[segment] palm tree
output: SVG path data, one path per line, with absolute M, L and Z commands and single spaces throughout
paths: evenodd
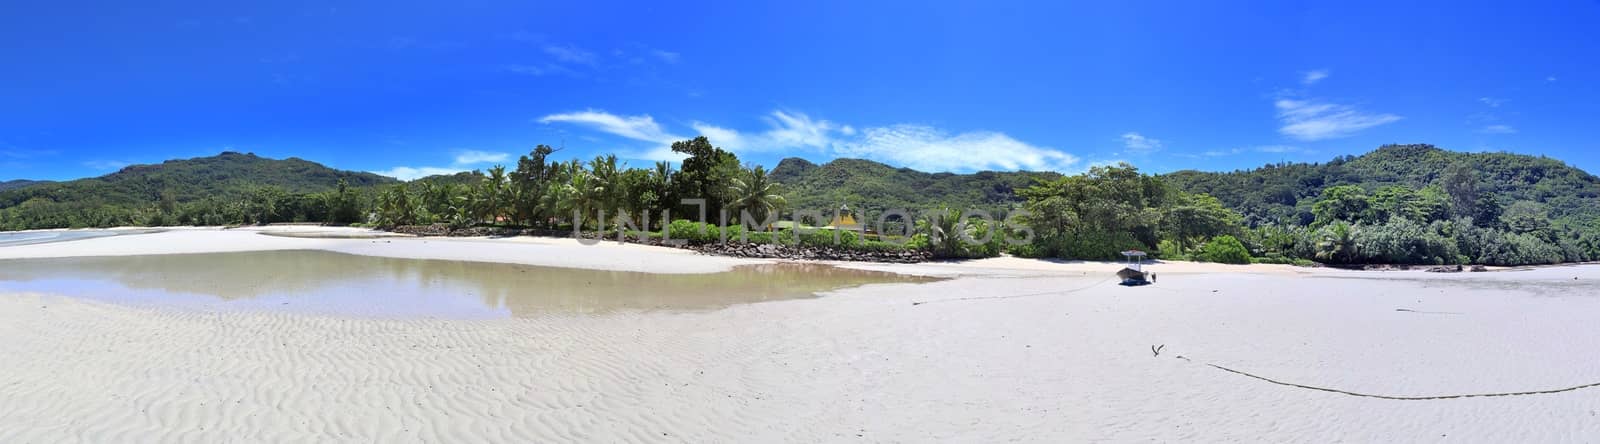
M 1357 229 L 1347 223 L 1340 221 L 1327 226 L 1322 233 L 1322 239 L 1317 245 L 1316 259 L 1326 262 L 1351 263 L 1356 259 L 1359 252 L 1359 246 L 1356 241 Z
M 415 203 L 410 196 L 405 184 L 395 184 L 387 189 L 380 195 L 378 213 L 379 218 L 378 222 L 385 226 L 409 225 L 414 223 L 417 210 Z
M 481 202 L 483 206 L 481 213 L 490 223 L 500 223 L 500 217 L 507 214 L 506 208 L 510 202 L 506 190 L 507 179 L 506 170 L 503 165 L 496 165 L 490 169 L 486 180 L 481 183 Z
M 595 157 L 589 164 L 590 168 L 590 186 L 594 188 L 597 194 L 594 209 L 613 214 L 618 210 L 619 203 L 623 197 L 621 186 L 621 168 L 615 155 L 609 154 Z
M 917 233 L 926 235 L 929 242 L 929 247 L 933 249 L 936 256 L 945 257 L 961 257 L 966 255 L 968 248 L 965 240 L 975 238 L 975 227 L 967 222 L 962 211 L 958 209 L 946 207 L 917 222 Z
M 759 220 L 767 220 L 768 215 L 781 210 L 787 203 L 785 197 L 781 195 L 781 184 L 770 181 L 766 171 L 762 165 L 743 170 L 743 174 L 733 178 L 730 190 L 733 196 L 733 200 L 730 204 L 730 209 L 736 212 L 741 211 L 748 211 Z
M 677 202 L 673 197 L 673 191 L 675 187 L 674 178 L 675 174 L 670 163 L 663 161 L 658 161 L 650 175 L 648 186 L 656 198 L 656 202 L 647 209 L 652 214 L 659 214 L 662 209 L 674 207 Z
M 610 193 L 609 185 L 602 178 L 584 168 L 576 161 L 569 165 L 569 172 L 568 181 L 555 193 L 558 200 L 557 208 L 564 214 L 574 214 L 579 220 L 574 220 L 575 224 L 582 220 L 593 221 L 597 211 L 603 210 Z

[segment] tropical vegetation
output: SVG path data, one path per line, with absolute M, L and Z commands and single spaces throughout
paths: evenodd
M 749 242 L 864 249 L 921 249 L 943 258 L 991 257 L 1001 254 L 1076 259 L 1117 259 L 1125 249 L 1146 250 L 1162 258 L 1237 263 L 1542 264 L 1600 259 L 1600 179 L 1552 159 L 1500 153 L 1457 153 L 1422 145 L 1385 146 L 1365 156 L 1340 158 L 1325 164 L 1279 164 L 1228 173 L 1180 172 L 1150 176 L 1127 164 L 1096 166 L 1074 176 L 1043 172 L 924 173 L 857 159 L 839 159 L 820 165 L 790 157 L 769 172 L 700 137 L 671 144 L 685 158 L 676 165 L 661 161 L 635 169 L 614 155 L 558 160 L 557 149 L 540 144 L 511 165 L 405 182 L 371 174 L 335 170 L 300 159 L 275 160 L 237 153 L 129 167 L 108 176 L 64 182 L 10 182 L 0 193 L 0 229 L 319 222 L 332 224 L 490 226 L 644 234 L 696 243 Z M 872 230 L 822 229 L 842 206 Z

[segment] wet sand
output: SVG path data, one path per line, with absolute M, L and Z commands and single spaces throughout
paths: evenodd
M 163 229 L 131 228 L 122 228 L 120 229 L 34 230 L 22 231 L 0 232 L 0 247 L 40 244 L 81 240 L 103 237 L 126 235 L 154 233 L 164 231 Z
M 1600 369 L 1589 354 L 1600 331 L 1600 266 L 1567 267 L 1497 273 L 1368 273 L 1244 266 L 1229 273 L 1190 273 L 1203 265 L 1166 264 L 1158 285 L 1120 288 L 1092 264 L 1050 264 L 1007 259 L 907 266 L 856 265 L 956 277 L 938 282 L 863 286 L 827 292 L 825 296 L 692 310 L 545 311 L 530 317 L 483 319 L 370 318 L 264 310 L 225 311 L 143 306 L 34 293 L 0 293 L 0 417 L 0 441 L 198 441 L 807 442 L 1340 441 L 1373 442 L 1459 441 L 1482 442 L 1581 441 L 1600 435 L 1600 387 Z M 485 260 L 560 261 L 542 256 L 572 254 L 577 264 L 659 269 L 671 273 L 722 273 L 747 262 L 694 262 L 699 256 L 630 247 L 576 247 L 556 241 L 432 241 L 428 244 L 358 244 L 369 240 L 256 239 L 197 230 L 193 233 L 130 236 L 8 248 L 58 257 L 136 250 L 184 251 L 172 245 L 288 250 L 305 248 L 427 257 L 485 250 Z

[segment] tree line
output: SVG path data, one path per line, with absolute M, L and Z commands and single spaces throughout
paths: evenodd
M 1019 256 L 1098 260 L 1118 259 L 1124 250 L 1145 250 L 1161 258 L 1223 262 L 1461 264 L 1520 265 L 1593 260 L 1600 257 L 1600 221 L 1569 211 L 1555 218 L 1548 204 L 1514 197 L 1467 163 L 1450 164 L 1426 186 L 1340 184 L 1324 187 L 1295 200 L 1294 207 L 1305 209 L 1302 217 L 1270 218 L 1239 211 L 1209 193 L 1191 191 L 1195 177 L 1148 175 L 1127 164 L 1094 167 L 1081 174 L 1036 176 L 1005 207 L 904 208 L 911 213 L 892 215 L 873 202 L 836 202 L 866 209 L 855 218 L 878 230 L 838 235 L 804 233 L 806 227 L 826 225 L 831 208 L 792 208 L 789 202 L 814 200 L 798 196 L 761 165 L 741 163 L 737 156 L 701 137 L 672 143 L 671 150 L 686 156 L 677 169 L 663 161 L 646 168 L 631 168 L 611 154 L 584 160 L 554 160 L 558 150 L 542 144 L 518 158 L 514 166 L 384 185 L 349 186 L 342 177 L 334 190 L 297 194 L 276 186 L 257 186 L 245 192 L 183 201 L 163 191 L 150 206 L 117 204 L 86 197 L 71 199 L 33 198 L 0 210 L 0 229 L 75 227 L 254 224 L 284 222 L 318 222 L 389 227 L 446 223 L 454 227 L 493 226 L 610 232 L 619 230 L 703 242 L 743 239 L 752 242 L 831 243 L 848 249 L 922 248 L 944 258 L 991 257 L 1005 252 Z M 795 210 L 822 210 L 810 219 L 770 225 L 775 219 L 795 219 Z M 741 224 L 742 212 L 759 223 Z M 667 211 L 676 222 L 661 220 Z

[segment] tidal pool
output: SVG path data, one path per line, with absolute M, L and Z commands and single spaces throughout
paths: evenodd
M 40 293 L 132 305 L 183 308 L 287 311 L 368 317 L 492 318 L 560 313 L 599 313 L 623 310 L 704 310 L 762 301 L 816 297 L 821 292 L 876 283 L 921 283 L 937 279 L 812 264 L 786 263 L 742 266 L 726 272 L 705 274 L 662 274 L 574 269 L 493 263 L 387 258 L 308 250 L 230 253 L 0 260 L 0 293 Z

